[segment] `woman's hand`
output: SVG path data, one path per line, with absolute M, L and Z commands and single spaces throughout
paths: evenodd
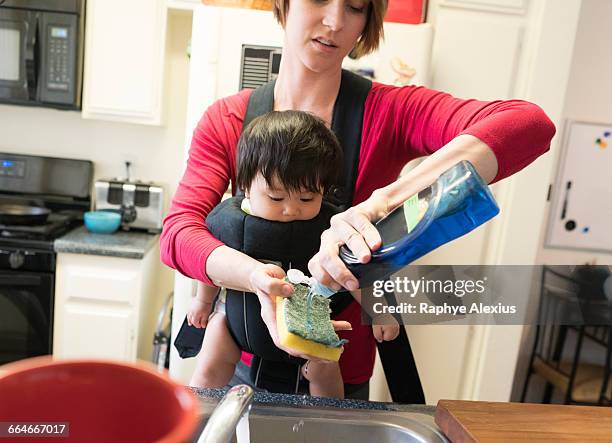
M 343 287 L 349 290 L 354 290 L 358 288 L 358 281 L 348 270 L 339 257 L 339 249 L 341 245 L 346 245 L 358 259 L 362 263 L 367 263 L 371 257 L 371 251 L 381 247 L 381 237 L 372 223 L 386 215 L 391 210 L 386 193 L 381 190 L 377 190 L 366 200 L 358 205 L 332 217 L 331 222 L 331 227 L 322 234 L 319 252 L 309 261 L 309 271 L 319 282 L 338 291 Z
M 254 269 L 249 278 L 250 282 L 251 292 L 255 293 L 259 299 L 261 307 L 261 316 L 276 346 L 283 349 L 279 344 L 278 333 L 276 323 L 276 305 L 275 301 L 277 296 L 282 297 L 290 297 L 294 290 L 291 284 L 284 281 L 285 273 L 283 269 L 278 266 L 271 264 L 263 264 Z
M 250 280 L 251 292 L 253 292 L 258 296 L 261 306 L 261 315 L 263 320 L 266 325 L 275 345 L 292 356 L 299 357 L 309 360 L 317 360 L 317 358 L 304 354 L 299 353 L 292 349 L 281 346 L 276 323 L 276 296 L 285 297 L 290 297 L 294 290 L 292 285 L 284 281 L 285 273 L 283 269 L 273 264 L 261 264 L 261 266 L 256 267 L 250 275 Z M 347 321 L 332 321 L 335 330 L 351 330 L 351 325 Z

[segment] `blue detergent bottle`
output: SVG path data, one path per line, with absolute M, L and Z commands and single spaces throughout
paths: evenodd
M 385 279 L 410 263 L 438 247 L 471 231 L 499 213 L 499 209 L 489 187 L 482 179 L 469 161 L 462 161 L 442 174 L 432 185 L 415 195 L 375 224 L 382 238 L 382 246 L 377 250 L 372 252 L 371 260 L 365 264 L 360 263 L 346 246 L 340 248 L 340 257 L 359 282 L 362 289 L 373 285 L 374 281 Z

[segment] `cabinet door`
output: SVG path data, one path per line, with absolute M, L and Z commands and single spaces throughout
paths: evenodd
M 64 323 L 60 326 L 63 345 L 61 358 L 105 358 L 126 361 L 134 361 L 136 357 L 134 342 L 134 329 L 133 310 L 128 306 L 106 306 L 98 304 L 68 303 L 64 308 Z
M 108 358 L 131 361 L 136 358 L 136 341 L 140 316 L 137 307 L 141 305 L 142 277 L 141 260 L 65 253 L 59 253 L 57 261 L 55 301 L 54 310 L 54 344 L 53 353 L 60 358 L 83 358 L 87 357 Z
M 145 124 L 158 125 L 162 123 L 163 72 L 164 64 L 166 21 L 167 10 L 165 1 L 159 0 L 87 0 L 83 112 L 83 118 L 111 120 Z

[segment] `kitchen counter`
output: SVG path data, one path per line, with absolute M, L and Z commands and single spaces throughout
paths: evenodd
M 612 409 L 604 406 L 585 406 L 550 404 L 448 400 L 440 400 L 436 410 L 435 421 L 439 428 L 453 441 L 469 443 L 494 443 L 523 441 L 536 442 L 610 442 L 612 433 Z
M 409 405 L 393 403 L 374 402 L 361 400 L 323 398 L 319 397 L 313 397 L 306 395 L 282 394 L 278 394 L 263 392 L 255 392 L 253 404 L 260 405 L 313 408 L 311 407 L 322 408 L 329 407 L 333 408 L 387 411 L 409 412 L 425 414 L 433 416 L 435 412 L 435 406 L 425 405 Z M 204 401 L 208 399 L 221 400 L 227 389 L 216 389 L 196 388 L 190 387 L 189 389 L 198 397 Z
M 140 232 L 124 231 L 118 231 L 112 234 L 95 234 L 91 233 L 83 226 L 82 226 L 55 240 L 54 245 L 54 250 L 58 253 L 67 253 L 108 256 L 115 257 L 137 259 L 142 259 L 145 255 L 159 240 L 159 235 Z

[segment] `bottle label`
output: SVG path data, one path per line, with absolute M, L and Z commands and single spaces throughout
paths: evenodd
M 403 210 L 405 218 L 408 234 L 412 231 L 423 217 L 427 209 L 428 205 L 427 201 L 424 199 L 419 199 L 418 194 L 416 194 L 404 202 L 403 206 Z

